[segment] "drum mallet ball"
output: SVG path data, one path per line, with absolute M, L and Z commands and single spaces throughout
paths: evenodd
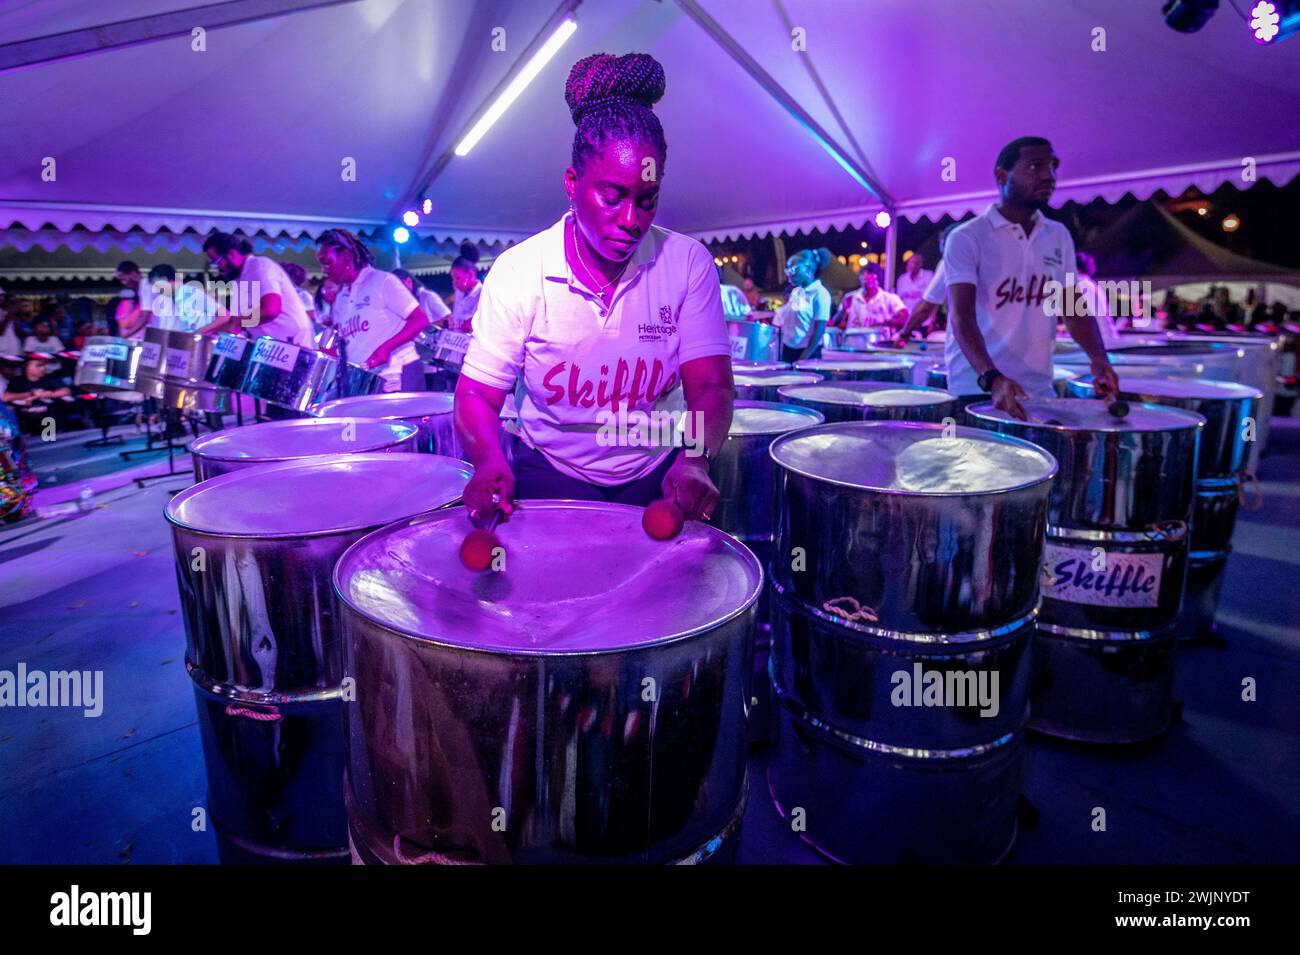
M 503 513 L 497 509 L 487 528 L 476 528 L 470 531 L 463 540 L 459 553 L 461 561 L 467 569 L 477 572 L 485 571 L 491 566 L 495 550 L 502 546 L 494 531 L 501 519 Z
M 642 522 L 643 528 L 648 536 L 654 539 L 664 541 L 675 538 L 682 530 L 684 523 L 684 514 L 675 502 L 667 499 L 658 499 L 647 506 L 643 514 Z
M 1107 408 L 1111 416 L 1118 418 L 1124 418 L 1129 414 L 1130 408 L 1128 402 L 1114 397 L 1106 397 Z

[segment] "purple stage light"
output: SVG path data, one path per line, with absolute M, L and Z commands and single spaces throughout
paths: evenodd
M 409 227 L 413 227 L 417 226 L 420 220 L 419 214 L 413 210 L 408 210 L 403 213 L 402 220 L 405 225 Z
M 880 229 L 886 229 L 892 224 L 892 216 L 886 211 L 882 210 L 876 214 L 874 222 Z
M 397 226 L 392 233 L 392 237 L 397 244 L 405 244 L 410 238 L 410 233 L 408 229 L 403 226 Z

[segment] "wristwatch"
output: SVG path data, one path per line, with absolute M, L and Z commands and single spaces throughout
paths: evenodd
M 978 376 L 977 382 L 981 390 L 985 392 L 991 392 L 992 387 L 998 378 L 1003 377 L 1001 373 L 995 367 Z

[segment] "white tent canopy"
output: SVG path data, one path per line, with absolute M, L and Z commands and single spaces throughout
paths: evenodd
M 1300 171 L 1300 40 L 1259 48 L 1229 3 L 1198 34 L 1181 35 L 1164 26 L 1155 0 L 582 0 L 575 35 L 468 156 L 453 158 L 429 188 L 434 209 L 419 231 L 434 243 L 507 243 L 549 225 L 565 208 L 561 183 L 573 132 L 561 90 L 571 62 L 591 52 L 648 51 L 665 64 L 669 91 L 658 109 L 670 143 L 659 222 L 706 239 L 862 225 L 882 203 L 842 168 L 807 129 L 733 58 L 685 8 L 700 6 L 893 199 L 895 212 L 911 219 L 977 211 L 992 198 L 992 164 L 999 146 L 1020 134 L 1047 135 L 1062 158 L 1057 202 L 1212 188 L 1248 173 L 1283 185 Z M 447 152 L 553 13 L 556 0 L 373 0 L 327 4 L 208 30 L 198 51 L 191 32 L 61 59 L 46 56 L 68 44 L 42 37 L 186 9 L 196 0 L 43 0 L 7 5 L 0 15 L 0 54 L 46 60 L 0 73 L 0 229 L 199 233 L 218 227 L 301 239 L 332 225 L 384 230 L 415 197 L 435 159 Z M 206 7 L 214 18 L 236 7 L 255 17 L 276 6 L 267 0 L 242 0 Z M 505 52 L 492 51 L 496 28 L 504 29 Z M 355 160 L 356 181 L 342 175 L 346 161 Z

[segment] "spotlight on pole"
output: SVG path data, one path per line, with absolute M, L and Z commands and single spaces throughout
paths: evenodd
M 425 215 L 431 214 L 433 206 L 431 198 L 426 197 L 422 199 L 421 206 L 421 212 Z
M 408 210 L 403 213 L 402 220 L 405 225 L 409 227 L 414 227 L 418 225 L 420 220 L 419 214 L 413 210 Z
M 882 210 L 876 214 L 874 222 L 880 229 L 888 229 L 892 222 L 892 216 L 886 211 Z
M 1166 0 L 1162 10 L 1162 14 L 1167 25 L 1178 32 L 1191 33 L 1198 32 L 1219 9 L 1219 0 Z
M 1272 45 L 1300 31 L 1300 0 L 1260 0 L 1251 6 L 1247 17 L 1248 27 L 1255 42 L 1261 45 Z
M 394 242 L 400 245 L 405 244 L 410 238 L 410 232 L 405 226 L 398 226 L 393 230 L 392 235 Z

